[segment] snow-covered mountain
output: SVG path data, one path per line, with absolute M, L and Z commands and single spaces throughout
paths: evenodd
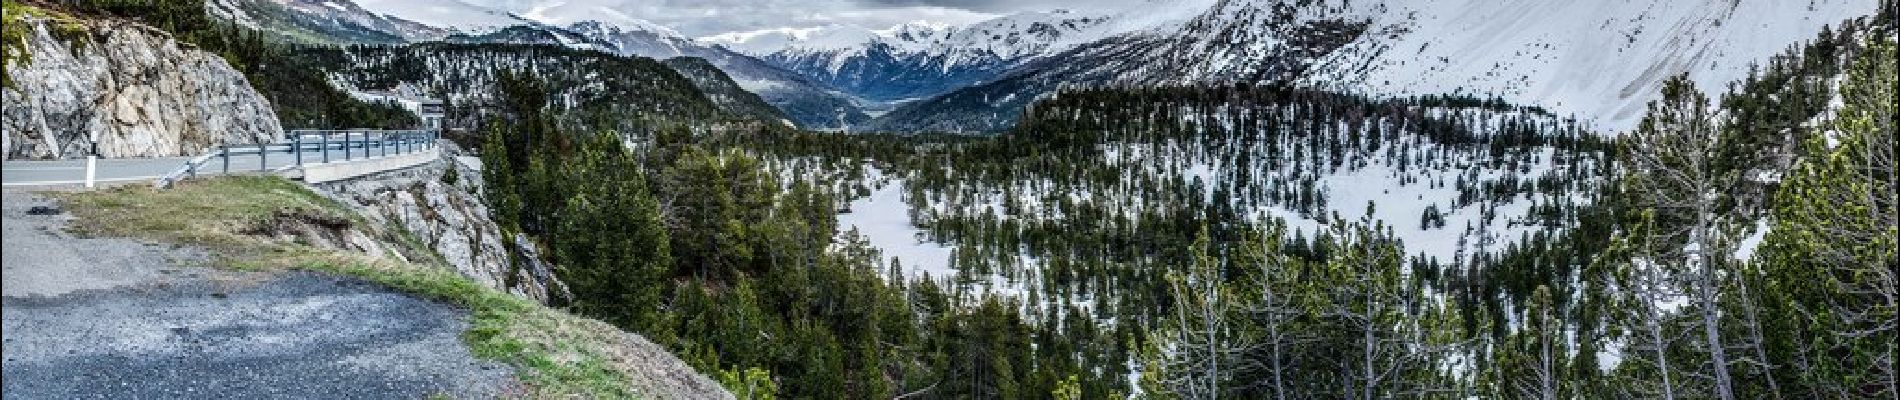
M 205 6 L 212 15 L 253 28 L 266 30 L 302 41 L 320 43 L 399 43 L 408 41 L 440 39 L 454 33 L 449 30 L 396 17 L 372 12 L 348 1 L 312 0 L 211 0 Z
M 1145 7 L 1139 11 L 1076 11 L 1064 10 L 1018 13 L 959 27 L 918 22 L 874 31 L 861 27 L 845 25 L 724 34 L 701 39 L 743 52 L 873 101 L 896 102 L 927 97 L 995 79 L 1002 74 L 1029 61 L 1124 32 L 1153 26 L 1167 19 Z
M 1364 7 L 1342 5 L 1341 13 L 1368 22 L 1379 29 L 1319 61 L 1303 81 L 1314 86 L 1395 95 L 1454 93 L 1498 96 L 1513 102 L 1539 105 L 1561 114 L 1574 114 L 1596 122 L 1602 129 L 1621 130 L 1633 126 L 1666 77 L 1685 73 L 1701 87 L 1712 91 L 1745 76 L 1752 66 L 1789 47 L 1813 39 L 1822 28 L 1876 12 L 1878 0 L 1703 0 L 1578 2 L 1557 0 L 1497 2 L 1469 0 L 1431 1 L 1393 1 Z
M 670 30 L 645 29 L 649 24 L 628 25 L 590 20 L 569 25 L 566 29 L 605 46 L 607 50 L 618 54 L 665 59 L 680 57 L 702 58 L 722 70 L 747 91 L 757 94 L 767 102 L 779 108 L 798 126 L 815 129 L 828 129 L 861 124 L 870 119 L 853 97 L 834 88 L 753 57 L 691 39 Z
M 426 25 L 473 34 L 486 33 L 512 26 L 537 24 L 536 22 L 504 11 L 483 7 L 457 0 L 353 0 L 357 5 L 374 13 L 417 22 Z M 340 3 L 344 0 L 332 0 Z
M 297 40 L 319 43 L 363 43 L 386 44 L 425 42 L 543 44 L 658 59 L 693 57 L 706 59 L 746 90 L 757 94 L 802 128 L 825 129 L 864 123 L 870 119 L 852 96 L 832 87 L 752 57 L 692 39 L 674 30 L 606 8 L 554 4 L 519 15 L 454 0 L 263 0 L 214 0 L 209 8 L 224 19 L 275 32 Z M 676 66 L 697 65 L 683 62 L 669 64 Z M 685 73 L 704 75 L 703 71 L 681 71 Z
M 609 8 L 553 3 L 518 15 L 449 0 L 215 0 L 212 9 L 244 24 L 281 26 L 292 37 L 315 37 L 329 43 L 384 43 L 435 40 L 553 44 L 663 59 L 682 56 L 705 58 L 746 89 L 760 95 L 801 126 L 826 129 L 849 125 L 889 131 L 998 131 L 1012 126 L 1024 106 L 1062 87 L 1285 82 L 1305 87 L 1386 96 L 1457 94 L 1543 107 L 1558 115 L 1575 116 L 1606 133 L 1630 128 L 1664 77 L 1684 73 L 1708 89 L 1743 76 L 1751 64 L 1814 36 L 1823 26 L 1875 12 L 1879 0 L 1610 0 L 1587 2 L 1555 0 L 1157 0 L 1118 10 L 1026 12 L 961 26 L 914 23 L 879 30 L 843 25 L 724 34 L 696 39 Z M 864 111 L 893 108 L 874 120 Z
M 1017 67 L 1002 78 L 902 107 L 872 123 L 876 129 L 900 130 L 993 131 L 1011 127 L 1024 104 L 1066 85 L 1136 85 L 1281 81 L 1303 86 L 1379 95 L 1464 94 L 1544 107 L 1560 115 L 1574 115 L 1607 132 L 1631 127 L 1663 78 L 1680 73 L 1711 89 L 1745 75 L 1750 65 L 1814 36 L 1825 26 L 1875 12 L 1878 0 L 1693 0 L 1677 1 L 1613 0 L 1586 2 L 1555 0 L 1502 1 L 1480 0 L 1229 0 L 1216 3 L 1189 20 L 1135 31 L 1088 44 Z

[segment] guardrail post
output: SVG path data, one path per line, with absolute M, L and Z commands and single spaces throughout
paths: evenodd
M 329 138 L 327 133 L 321 135 L 320 146 L 320 150 L 322 154 L 322 159 L 323 163 L 330 163 L 329 140 Z
M 353 159 L 353 151 L 351 147 L 351 135 L 349 132 L 345 132 L 343 136 L 344 141 L 343 146 L 346 161 Z
M 292 138 L 292 149 L 295 165 L 301 168 L 302 162 L 302 154 L 301 135 Z
M 388 156 L 389 136 L 386 132 L 380 136 L 378 143 L 378 149 L 382 156 Z
M 219 151 L 222 161 L 223 173 L 229 174 L 230 168 L 230 163 L 228 147 L 227 145 L 220 145 Z

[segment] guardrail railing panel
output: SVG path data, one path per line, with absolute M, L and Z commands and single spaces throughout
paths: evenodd
M 343 155 L 342 163 L 357 160 L 356 148 L 362 148 L 361 158 L 372 158 L 373 150 L 380 157 L 413 153 L 433 149 L 439 137 L 438 132 L 431 130 L 401 130 L 387 131 L 365 130 L 294 130 L 287 132 L 286 142 L 245 145 L 221 145 L 203 155 L 190 159 L 183 166 L 154 180 L 154 187 L 166 188 L 183 179 L 197 177 L 201 169 L 215 157 L 221 161 L 222 173 L 231 173 L 231 156 L 255 155 L 258 159 L 258 171 L 269 171 L 269 153 L 293 153 L 291 167 L 299 168 L 311 164 L 326 164 L 332 162 L 331 151 L 341 151 Z M 321 163 L 305 163 L 304 153 L 313 150 L 321 153 Z M 313 138 L 317 141 L 314 148 L 307 142 Z M 341 141 L 333 140 L 332 136 L 341 136 Z

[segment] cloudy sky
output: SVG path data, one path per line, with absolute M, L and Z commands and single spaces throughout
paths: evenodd
M 556 22 L 586 19 L 608 19 L 617 14 L 655 22 L 694 37 L 777 28 L 797 28 L 839 24 L 855 25 L 876 29 L 918 20 L 949 24 L 963 24 L 1021 11 L 1043 11 L 1061 8 L 1076 9 L 1095 9 L 1121 6 L 1149 0 L 465 0 L 471 3 Z

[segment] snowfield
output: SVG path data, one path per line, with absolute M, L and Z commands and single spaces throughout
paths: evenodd
M 1560 115 L 1577 115 L 1609 133 L 1634 128 L 1647 102 L 1657 97 L 1661 83 L 1671 75 L 1686 74 L 1706 91 L 1719 91 L 1732 81 L 1745 77 L 1752 65 L 1813 38 L 1826 26 L 1837 25 L 1843 20 L 1875 12 L 1878 0 L 1688 0 L 1654 1 L 1624 0 L 1580 1 L 1558 0 L 1497 1 L 1483 0 L 1360 0 L 1334 6 L 1338 11 L 1330 17 L 1369 21 L 1372 27 L 1365 36 L 1319 61 L 1304 83 L 1343 91 L 1401 96 L 1454 93 L 1499 96 L 1512 103 L 1542 106 Z

